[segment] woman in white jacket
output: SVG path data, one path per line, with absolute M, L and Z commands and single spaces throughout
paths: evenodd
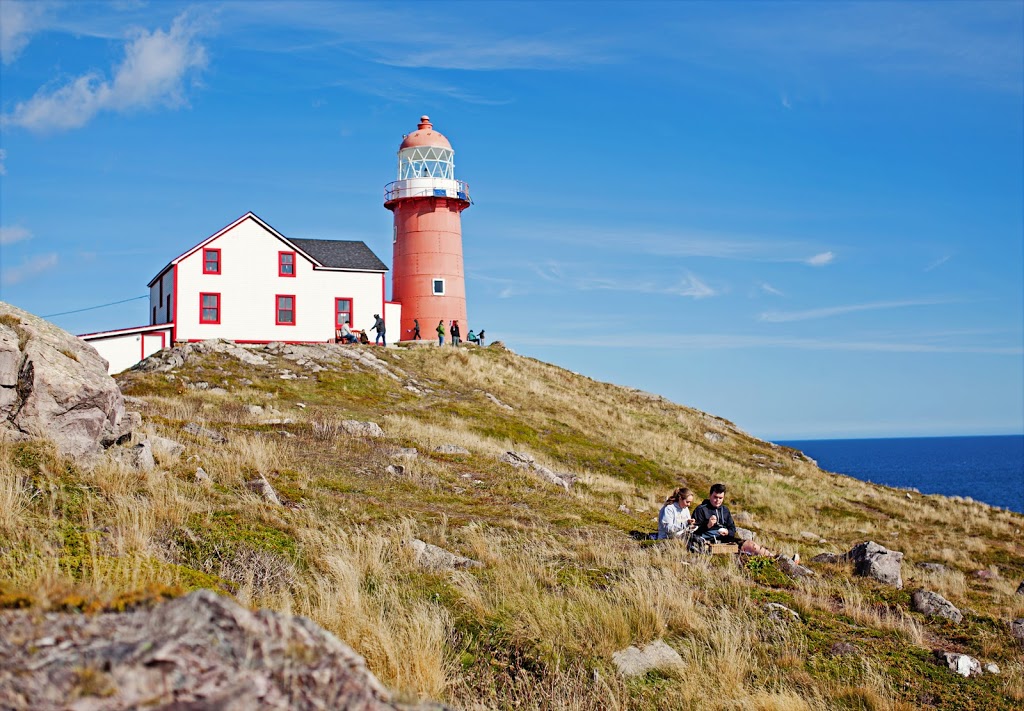
M 694 500 L 694 495 L 688 488 L 682 487 L 673 491 L 666 501 L 659 514 L 658 539 L 681 538 L 687 537 L 692 530 L 691 519 L 689 508 Z

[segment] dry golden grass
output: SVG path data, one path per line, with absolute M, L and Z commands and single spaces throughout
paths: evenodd
M 664 497 L 684 480 L 701 500 L 709 483 L 726 481 L 732 510 L 752 512 L 759 542 L 785 553 L 841 552 L 866 538 L 907 552 L 907 585 L 922 585 L 999 623 L 1024 615 L 1024 597 L 1013 595 L 1024 566 L 1021 516 L 937 497 L 920 497 L 821 472 L 785 450 L 760 443 L 715 417 L 495 350 L 420 349 L 380 354 L 433 391 L 418 399 L 388 379 L 379 383 L 349 368 L 332 387 L 270 377 L 222 396 L 188 389 L 177 396 L 147 394 L 147 387 L 169 392 L 162 375 L 126 375 L 125 390 L 147 399 L 147 430 L 187 444 L 185 459 L 157 450 L 157 469 L 143 474 L 110 461 L 85 470 L 39 446 L 27 453 L 0 441 L 0 591 L 25 593 L 44 608 L 76 595 L 103 600 L 148 586 L 219 586 L 242 602 L 309 616 L 357 649 L 377 675 L 406 699 L 436 698 L 464 708 L 569 709 L 708 709 L 707 679 L 714 680 L 717 708 L 781 710 L 914 709 L 915 671 L 889 668 L 884 661 L 892 648 L 927 648 L 941 641 L 944 627 L 907 611 L 904 598 L 852 577 L 846 565 L 816 566 L 817 578 L 793 583 L 780 574 L 763 578 L 727 559 L 692 556 L 679 544 L 640 545 L 626 535 L 630 529 L 652 530 Z M 616 650 L 662 638 L 681 654 L 686 668 L 681 678 L 659 672 L 630 682 L 617 677 L 611 659 Z M 1011 659 L 1001 627 L 988 623 L 971 629 L 971 651 L 1003 665 L 1002 690 L 1006 698 L 1024 699 L 1024 667 Z M 417 568 L 408 542 L 416 537 L 481 561 L 483 569 L 432 572 Z M 578 487 L 568 494 L 496 459 L 506 449 L 526 450 L 551 469 L 578 474 Z M 818 667 L 832 641 L 864 638 L 862 655 L 823 674 Z M 343 419 L 376 420 L 388 435 L 377 442 L 349 436 L 339 426 Z M 186 421 L 227 432 L 228 443 L 216 446 L 180 433 Z M 245 485 L 262 473 L 290 505 L 272 507 Z M 267 428 L 246 407 L 274 405 L 297 423 Z M 774 622 L 763 610 L 768 600 L 782 602 L 802 614 L 800 623 Z M 260 375 L 219 362 L 213 382 Z M 983 583 L 969 573 L 996 565 L 1004 577 Z M 419 457 L 399 460 L 388 452 L 397 445 L 418 447 Z M 944 562 L 949 570 L 935 574 L 911 566 L 925 560 Z M 462 445 L 470 455 L 434 455 L 440 444 Z M 215 483 L 207 489 L 192 480 L 201 465 Z M 515 408 L 511 414 L 484 399 L 486 391 Z M 822 545 L 799 537 L 807 529 L 830 541 Z M 727 437 L 715 445 L 703 436 L 711 430 Z M 384 472 L 390 462 L 404 466 L 401 476 Z M 306 413 L 287 403 L 311 402 Z

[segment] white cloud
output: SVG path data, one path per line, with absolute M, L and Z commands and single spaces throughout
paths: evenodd
M 697 299 L 705 298 L 718 295 L 716 291 L 692 274 L 687 274 L 680 283 L 663 291 L 663 293 L 680 296 L 689 297 Z
M 34 131 L 68 130 L 85 124 L 101 111 L 123 112 L 162 105 L 172 107 L 185 105 L 184 88 L 185 78 L 190 72 L 199 70 L 206 66 L 206 51 L 196 40 L 197 29 L 184 12 L 173 21 L 169 30 L 143 31 L 125 45 L 125 60 L 115 69 L 112 81 L 95 72 L 87 73 L 57 88 L 42 87 L 29 101 L 18 103 L 12 113 L 4 117 L 4 123 L 28 128 Z
M 23 262 L 20 266 L 4 269 L 2 273 L 2 281 L 5 286 L 12 286 L 45 272 L 57 266 L 59 256 L 55 253 L 48 253 L 34 256 Z
M 764 292 L 771 295 L 778 296 L 784 296 L 783 292 L 766 282 L 762 282 L 757 286 Z
M 824 266 L 832 262 L 835 257 L 834 253 L 830 251 L 826 251 L 815 255 L 803 261 L 806 265 L 818 267 Z
M 0 148 L 0 176 L 3 176 L 7 174 L 6 169 L 5 163 L 6 159 L 6 150 Z
M 18 0 L 3 0 L 0 4 L 0 60 L 4 65 L 12 63 L 27 45 L 32 35 L 40 29 L 43 21 L 50 9 L 50 3 L 44 2 L 22 2 Z
M 952 255 L 946 255 L 928 264 L 924 269 L 925 273 L 933 270 L 949 261 Z
M 7 245 L 31 238 L 32 234 L 29 230 L 21 226 L 12 226 L 8 227 L 0 227 L 0 245 Z
M 923 299 L 921 300 L 910 300 L 854 304 L 789 312 L 764 312 L 759 316 L 759 320 L 764 322 L 779 323 L 825 318 L 856 312 L 922 306 L 928 306 L 952 303 L 951 299 Z
M 680 296 L 698 299 L 716 296 L 720 293 L 691 272 L 686 272 L 677 283 L 669 286 L 650 279 L 642 279 L 624 274 L 617 274 L 610 276 L 581 274 L 579 265 L 565 265 L 554 262 L 548 262 L 542 265 L 530 265 L 539 278 L 545 281 L 558 284 L 560 288 L 568 288 L 578 291 L 611 291 Z
M 572 65 L 607 61 L 603 54 L 572 39 L 556 41 L 546 41 L 533 38 L 495 38 L 488 41 L 448 35 L 443 41 L 440 35 L 427 39 L 428 44 L 432 38 L 437 46 L 418 51 L 411 51 L 401 46 L 394 46 L 382 51 L 380 63 L 409 68 L 455 69 L 479 71 L 517 69 L 552 69 Z

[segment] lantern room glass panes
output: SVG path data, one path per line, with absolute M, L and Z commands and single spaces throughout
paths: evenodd
M 454 172 L 453 151 L 447 148 L 424 146 L 405 149 L 399 153 L 399 161 L 398 180 L 404 180 L 418 178 L 434 178 L 454 180 Z

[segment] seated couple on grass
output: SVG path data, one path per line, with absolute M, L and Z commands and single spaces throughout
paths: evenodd
M 743 540 L 736 537 L 736 527 L 728 507 L 724 505 L 726 489 L 725 484 L 717 483 L 710 488 L 709 496 L 693 511 L 693 524 L 689 542 L 690 551 L 704 552 L 711 543 L 736 543 L 740 552 L 749 555 L 775 557 L 774 553 L 751 540 Z

